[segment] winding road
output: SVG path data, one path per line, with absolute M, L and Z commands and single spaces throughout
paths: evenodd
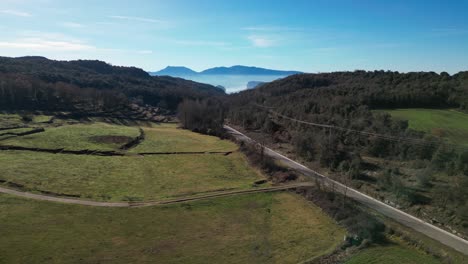
M 429 237 L 466 255 L 468 255 L 468 241 L 461 238 L 440 228 L 430 224 L 409 214 L 388 205 L 378 200 L 356 190 L 348 187 L 321 174 L 297 162 L 290 159 L 271 149 L 264 147 L 264 154 L 281 161 L 289 167 L 301 173 L 314 179 L 319 179 L 324 184 L 328 186 L 334 186 L 335 190 L 342 193 L 346 193 L 347 196 L 364 205 L 382 214 Z M 226 130 L 239 141 L 243 141 L 249 143 L 255 143 L 255 141 L 242 133 L 229 126 L 225 126 Z

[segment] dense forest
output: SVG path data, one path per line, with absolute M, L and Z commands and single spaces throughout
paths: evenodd
M 350 153 L 357 153 L 361 151 L 384 157 L 391 156 L 430 158 L 436 148 L 429 143 L 437 141 L 437 138 L 426 138 L 428 144 L 394 144 L 379 137 L 360 136 L 349 131 L 363 131 L 367 133 L 376 133 L 396 137 L 423 138 L 423 134 L 407 129 L 407 122 L 392 120 L 388 114 L 375 114 L 371 110 L 394 108 L 458 108 L 464 111 L 468 110 L 468 71 L 451 76 L 446 73 L 405 73 L 377 71 L 373 72 L 355 71 L 318 74 L 302 74 L 289 77 L 263 85 L 256 89 L 245 91 L 229 96 L 229 121 L 251 130 L 261 130 L 272 135 L 278 140 L 293 141 L 298 153 L 309 159 L 319 158 L 323 165 L 335 168 L 344 160 L 351 160 Z M 343 128 L 343 130 L 329 130 L 318 127 L 301 125 L 277 115 L 272 115 L 268 108 L 279 114 L 310 122 Z
M 227 115 L 229 122 L 246 130 L 259 132 L 277 143 L 289 144 L 296 155 L 305 160 L 342 176 L 344 181 L 356 182 L 356 186 L 360 186 L 364 183 L 375 185 L 379 192 L 386 191 L 397 197 L 399 201 L 412 205 L 432 202 L 446 208 L 450 204 L 452 208 L 446 212 L 448 216 L 453 208 L 468 228 L 468 214 L 464 214 L 468 209 L 466 202 L 468 198 L 468 149 L 444 142 L 442 138 L 409 129 L 407 121 L 392 119 L 390 115 L 376 110 L 394 108 L 455 108 L 461 111 L 468 111 L 468 71 L 452 75 L 445 73 L 437 74 L 432 72 L 406 73 L 376 71 L 372 72 L 356 71 L 316 74 L 299 74 L 262 85 L 258 88 L 230 95 L 228 100 L 229 108 Z M 382 160 L 415 164 L 411 170 L 415 172 L 416 183 L 409 185 L 404 183 L 402 174 L 398 167 L 391 167 L 382 168 L 377 176 L 371 180 L 363 171 L 374 165 L 367 163 L 364 157 L 373 157 Z M 434 174 L 451 176 L 449 187 L 433 185 L 432 178 Z M 431 192 L 431 200 L 423 195 Z M 313 123 L 321 125 L 310 125 L 303 122 Z M 304 121 L 299 122 L 290 118 Z
M 200 99 L 213 96 L 224 96 L 224 91 L 210 85 L 184 80 L 179 78 L 150 76 L 146 71 L 133 67 L 125 67 L 113 66 L 101 61 L 80 60 L 76 61 L 55 61 L 40 57 L 28 57 L 14 58 L 0 57 L 0 110 L 27 110 L 72 111 L 78 108 L 91 110 L 110 110 L 123 106 L 130 102 L 155 106 L 175 112 L 178 106 L 185 98 L 192 99 Z

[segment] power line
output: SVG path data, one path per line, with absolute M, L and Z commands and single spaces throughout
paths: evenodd
M 293 121 L 302 124 L 309 125 L 322 128 L 333 129 L 351 133 L 359 134 L 367 137 L 371 136 L 377 138 L 390 141 L 399 142 L 403 142 L 410 143 L 422 146 L 433 146 L 441 143 L 437 141 L 428 142 L 428 140 L 412 138 L 404 137 L 399 137 L 377 133 L 358 130 L 332 125 L 316 123 L 307 121 L 301 120 L 287 116 L 273 110 L 271 110 L 276 108 L 274 107 L 270 107 L 257 104 L 254 103 L 255 106 L 262 108 L 266 110 L 270 113 L 279 117 Z M 450 145 L 454 148 L 460 148 L 458 149 L 468 150 L 468 148 L 463 146 L 453 144 L 445 142 L 444 144 Z

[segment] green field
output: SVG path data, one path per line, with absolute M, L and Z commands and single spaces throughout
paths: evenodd
M 34 115 L 33 118 L 33 122 L 40 123 L 49 122 L 52 118 L 52 116 L 44 115 Z
M 406 246 L 401 244 L 391 244 L 393 245 L 381 246 L 374 246 L 365 249 L 361 251 L 349 259 L 345 264 L 392 264 L 396 263 L 401 264 L 436 264 L 441 262 L 431 256 L 412 248 Z
M 139 145 L 131 150 L 131 152 L 179 152 L 222 151 L 232 151 L 237 149 L 237 146 L 233 143 L 227 140 L 222 140 L 216 137 L 209 136 L 191 132 L 187 130 L 179 129 L 176 124 L 162 124 L 160 125 L 156 125 L 151 128 L 144 128 L 145 134 L 145 140 Z
M 5 128 L 20 125 L 24 124 L 23 123 L 20 115 L 16 114 L 0 114 L 0 128 Z
M 130 208 L 99 208 L 34 201 L 0 194 L 0 263 L 248 263 L 295 263 L 331 252 L 342 240 L 345 232 L 318 208 L 296 195 L 285 193 L 238 196 L 207 201 L 160 207 Z
M 214 154 L 134 156 L 114 157 L 40 153 L 24 151 L 0 151 L 0 164 L 2 164 L 2 171 L 0 179 L 6 180 L 24 185 L 26 189 L 78 195 L 84 198 L 96 200 L 124 200 L 130 198 L 140 200 L 145 200 L 207 192 L 225 189 L 239 189 L 251 187 L 254 182 L 263 177 L 259 173 L 252 169 L 243 155 L 237 152 L 227 156 Z
M 136 208 L 98 208 L 28 200 L 7 195 L 0 195 L 0 263 L 255 263 L 297 263 L 332 252 L 342 241 L 345 231 L 309 202 L 297 195 L 285 193 L 234 196 L 177 205 Z M 24 191 L 76 196 L 80 198 L 99 201 L 149 201 L 226 190 L 251 189 L 254 182 L 265 177 L 250 166 L 246 158 L 233 142 L 180 129 L 174 124 L 155 124 L 144 127 L 145 140 L 122 156 L 108 156 L 57 154 L 28 151 L 0 150 L 1 179 L 5 188 L 13 184 Z M 62 126 L 42 124 L 46 131 L 41 133 L 5 139 L 0 144 L 52 149 L 83 150 L 115 150 L 140 134 L 137 126 L 123 126 L 98 122 L 67 125 L 72 120 L 57 120 Z M 423 260 L 429 256 L 398 245 L 366 249 L 358 254 L 348 263 L 359 263 L 379 257 L 382 262 L 401 258 L 409 263 L 436 263 L 432 262 L 410 262 L 414 259 Z M 216 152 L 233 152 L 228 155 L 218 154 L 137 155 L 144 152 Z M 8 121 L 17 120 L 16 116 L 7 116 Z M 17 132 L 30 128 L 10 130 Z M 42 117 L 37 120 L 45 120 L 50 117 Z M 386 254 L 378 252 L 385 249 Z
M 30 128 L 26 127 L 24 128 L 20 128 L 12 129 L 2 130 L 0 131 L 0 135 L 6 133 L 21 133 L 33 130 L 35 128 Z
M 139 135 L 139 131 L 137 127 L 118 126 L 102 123 L 92 123 L 88 124 L 83 124 L 67 125 L 56 127 L 47 127 L 45 132 L 4 140 L 1 144 L 6 145 L 10 145 L 26 147 L 31 147 L 51 149 L 56 149 L 63 148 L 67 150 L 83 150 L 87 149 L 92 150 L 116 150 L 120 147 Z
M 463 113 L 453 110 L 425 109 L 397 109 L 393 110 L 384 110 L 391 114 L 393 118 L 407 120 L 409 121 L 409 128 L 416 130 L 421 131 L 446 138 L 450 143 L 468 145 L 468 114 Z
M 150 200 L 217 191 L 251 188 L 253 183 L 263 177 L 260 173 L 250 167 L 243 154 L 236 152 L 226 155 L 218 154 L 150 155 L 143 156 L 132 154 L 125 156 L 101 156 L 58 154 L 24 151 L 0 151 L 0 163 L 2 167 L 1 180 L 23 185 L 22 190 L 78 196 L 85 199 L 109 201 L 136 200 Z M 46 126 L 45 132 L 2 140 L 0 144 L 53 149 L 81 150 L 85 149 L 98 150 L 116 150 L 130 140 L 139 135 L 138 127 L 112 125 L 100 122 L 58 126 Z M 238 147 L 234 143 L 214 137 L 203 135 L 180 129 L 174 124 L 164 124 L 144 128 L 146 135 L 145 141 L 131 151 L 138 152 L 233 151 Z
M 25 125 L 20 114 L 0 114 L 0 128 L 4 127 L 8 127 L 20 125 Z M 43 115 L 29 115 L 32 119 L 30 123 L 35 124 L 37 124 L 50 121 L 52 117 L 53 116 Z

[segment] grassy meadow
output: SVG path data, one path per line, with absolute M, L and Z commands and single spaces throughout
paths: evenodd
M 17 114 L 0 114 L 0 128 L 7 127 L 9 127 L 21 125 L 26 125 L 23 120 L 21 115 Z M 46 122 L 49 122 L 52 118 L 52 116 L 46 115 L 30 115 L 31 120 L 27 123 L 30 124 L 38 124 Z
M 346 232 L 318 209 L 299 196 L 287 193 L 268 193 L 239 196 L 160 207 L 128 208 L 98 208 L 28 200 L 7 195 L 0 195 L 0 225 L 2 236 L 0 236 L 0 263 L 185 263 L 296 263 L 331 252 L 342 240 Z
M 90 123 L 88 124 L 81 124 L 67 125 L 55 127 L 46 127 L 45 132 L 19 137 L 8 139 L 1 142 L 1 144 L 28 147 L 32 147 L 50 149 L 58 149 L 63 148 L 67 150 L 116 150 L 120 147 L 139 135 L 139 131 L 137 127 L 119 126 L 102 123 Z
M 23 122 L 21 116 L 17 114 L 0 114 L 0 128 L 6 128 L 21 125 L 23 125 Z
M 24 151 L 0 151 L 0 164 L 2 164 L 2 172 L 0 179 L 9 181 L 24 185 L 24 188 L 32 191 L 37 190 L 77 195 L 83 198 L 95 200 L 109 200 L 114 201 L 131 199 L 140 200 L 147 200 L 194 194 L 226 189 L 239 189 L 250 188 L 255 181 L 262 178 L 262 175 L 250 167 L 245 157 L 240 153 L 236 152 L 227 156 L 214 154 L 133 156 L 113 157 L 40 153 L 36 153 Z
M 286 192 L 242 195 L 173 205 L 138 208 L 113 208 L 91 207 L 30 200 L 0 193 L 0 263 L 217 263 L 297 263 L 330 253 L 342 242 L 346 231 L 315 206 L 298 195 Z M 125 156 L 107 156 L 55 154 L 27 151 L 4 150 L 0 152 L 2 186 L 7 187 L 14 183 L 26 192 L 46 192 L 99 201 L 145 201 L 193 195 L 225 190 L 251 189 L 254 182 L 265 178 L 260 172 L 250 166 L 246 158 L 233 142 L 180 129 L 174 124 L 152 124 L 143 127 L 145 138 L 139 145 L 127 151 Z M 52 149 L 83 150 L 115 150 L 139 135 L 139 127 L 96 122 L 78 123 L 72 120 L 59 120 L 53 125 L 41 123 L 50 120 L 50 116 L 38 116 L 28 123 L 22 123 L 20 115 L 0 115 L 0 123 L 4 128 L 12 124 L 30 126 L 26 128 L 5 130 L 0 132 L 23 132 L 37 126 L 45 127 L 45 132 L 23 136 L 5 138 L 0 144 Z M 363 249 L 346 263 L 401 263 L 438 263 L 427 255 L 399 244 Z M 216 152 L 233 152 L 229 155 L 211 154 L 137 155 L 146 152 Z
M 384 110 L 387 112 L 393 117 L 397 119 L 408 120 L 409 122 L 409 128 L 438 136 L 441 136 L 447 139 L 450 143 L 468 145 L 468 114 L 467 114 L 453 110 L 431 109 L 395 109 L 393 110 Z
M 397 243 L 383 246 L 372 246 L 368 248 L 362 250 L 345 262 L 345 264 L 392 264 L 396 263 L 401 264 L 436 264 L 441 262 L 433 257 L 425 253 L 409 247 L 403 244 Z
M 216 137 L 209 136 L 191 132 L 186 130 L 177 128 L 177 124 L 161 124 L 150 127 L 144 128 L 145 136 L 145 140 L 139 145 L 129 151 L 136 153 L 151 152 L 197 152 L 204 151 L 208 152 L 213 151 L 233 151 L 237 149 L 236 145 L 230 141 L 226 140 L 222 140 Z
M 158 124 L 144 128 L 146 136 L 144 141 L 133 149 L 125 156 L 101 156 L 57 154 L 23 151 L 0 151 L 0 162 L 2 169 L 1 180 L 23 185 L 23 190 L 49 192 L 77 196 L 86 199 L 109 201 L 136 200 L 150 200 L 225 190 L 250 188 L 255 181 L 264 178 L 259 172 L 250 167 L 244 155 L 239 152 L 234 152 L 229 155 L 215 154 L 153 155 L 135 155 L 139 152 L 182 152 L 233 151 L 238 148 L 233 142 L 215 137 L 194 133 L 187 130 L 178 129 L 176 124 Z M 81 150 L 85 149 L 96 150 L 115 150 L 140 134 L 138 127 L 114 125 L 98 122 L 56 126 L 46 126 L 45 132 L 17 137 L 7 136 L 0 144 L 51 149 Z

